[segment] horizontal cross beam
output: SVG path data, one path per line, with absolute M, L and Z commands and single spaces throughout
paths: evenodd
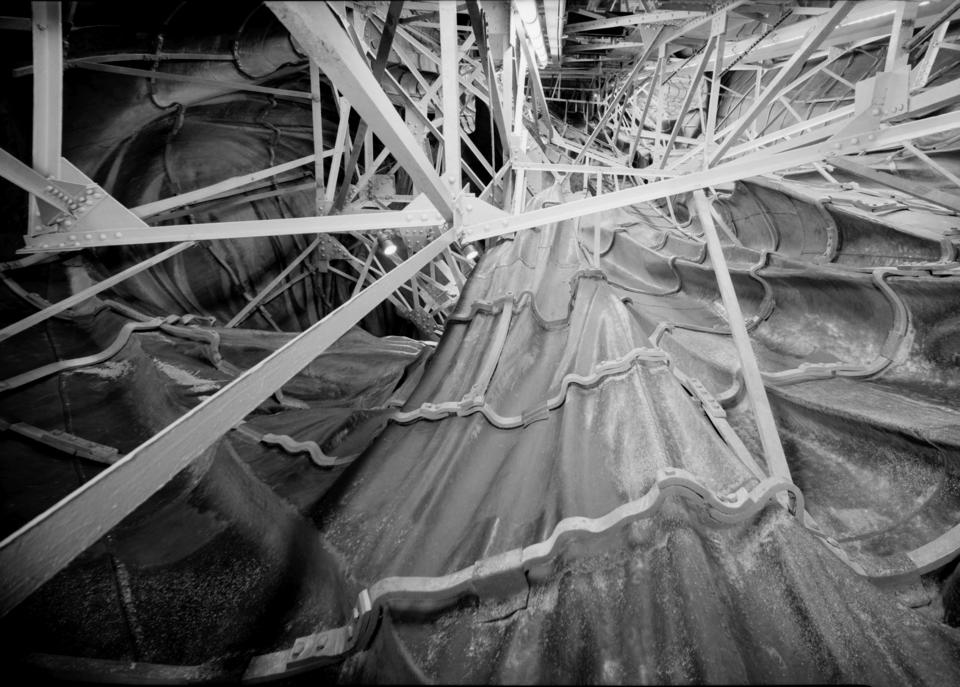
M 359 232 L 409 228 L 434 227 L 444 223 L 444 218 L 434 210 L 416 212 L 390 211 L 315 217 L 304 217 L 225 222 L 216 222 L 148 227 L 131 227 L 112 228 L 108 231 L 98 231 L 97 227 L 85 227 L 81 220 L 71 232 L 55 232 L 26 238 L 26 246 L 18 252 L 57 251 L 116 245 L 129 245 L 207 240 L 234 239 L 303 234 Z

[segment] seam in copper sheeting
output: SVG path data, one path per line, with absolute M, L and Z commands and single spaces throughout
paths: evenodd
M 761 371 L 761 376 L 766 383 L 778 386 L 834 377 L 868 377 L 880 373 L 902 355 L 903 349 L 908 340 L 910 318 L 908 310 L 902 300 L 885 280 L 889 276 L 905 276 L 901 270 L 889 268 L 871 268 L 873 282 L 887 298 L 894 313 L 894 321 L 875 361 L 867 365 L 852 365 L 844 362 L 832 363 L 802 363 L 796 368 L 773 372 Z M 731 334 L 727 331 L 669 322 L 661 322 L 649 339 L 657 345 L 664 334 L 675 328 L 724 335 Z M 735 380 L 733 386 L 720 396 L 732 403 L 739 394 L 741 372 L 737 368 L 734 372 Z M 761 319 L 748 321 L 748 331 L 758 325 Z
M 558 522 L 549 538 L 532 545 L 484 558 L 468 567 L 446 575 L 433 577 L 386 577 L 360 592 L 350 621 L 347 625 L 298 638 L 290 649 L 254 657 L 244 675 L 244 680 L 254 680 L 342 661 L 349 655 L 370 645 L 382 614 L 387 607 L 394 611 L 438 612 L 466 596 L 476 596 L 482 601 L 522 593 L 529 589 L 530 580 L 539 581 L 549 577 L 550 565 L 562 549 L 572 541 L 592 539 L 657 514 L 668 496 L 677 496 L 702 509 L 705 521 L 716 526 L 744 522 L 763 510 L 769 502 L 785 491 L 792 500 L 791 510 L 803 525 L 804 521 L 803 494 L 793 483 L 776 477 L 768 477 L 750 491 L 742 487 L 733 494 L 719 495 L 701 483 L 689 472 L 674 467 L 659 470 L 656 481 L 642 497 L 624 504 L 598 518 L 568 517 Z

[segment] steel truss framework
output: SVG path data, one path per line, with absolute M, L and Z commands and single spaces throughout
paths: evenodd
M 603 84 L 595 136 L 577 140 L 549 110 L 548 80 L 563 72 L 541 71 L 532 40 L 516 12 L 526 0 L 513 0 L 508 11 L 467 0 L 466 7 L 449 2 L 392 2 L 390 6 L 280 1 L 266 3 L 309 56 L 310 93 L 284 92 L 254 83 L 221 85 L 311 101 L 315 154 L 139 207 L 126 208 L 61 156 L 63 43 L 59 3 L 33 3 L 34 132 L 32 166 L 0 150 L 0 174 L 30 194 L 29 224 L 21 253 L 40 254 L 114 245 L 175 243 L 162 252 L 0 331 L 2 341 L 205 240 L 293 234 L 313 234 L 313 241 L 227 324 L 234 327 L 304 273 L 307 257 L 324 245 L 344 256 L 358 272 L 353 298 L 0 543 L 0 567 L 4 575 L 0 613 L 7 613 L 136 508 L 386 298 L 409 310 L 443 315 L 444 304 L 429 296 L 451 284 L 460 289 L 469 263 L 450 247 L 663 198 L 673 217 L 673 197 L 690 192 L 702 226 L 772 476 L 789 484 L 790 474 L 707 201 L 715 186 L 751 177 L 813 166 L 823 174 L 836 167 L 952 210 L 960 210 L 960 194 L 927 188 L 863 165 L 856 157 L 880 151 L 914 157 L 957 187 L 960 180 L 914 144 L 918 138 L 960 129 L 960 112 L 924 116 L 960 101 L 957 83 L 927 87 L 938 51 L 957 48 L 945 42 L 948 23 L 958 3 L 839 2 L 827 11 L 799 7 L 793 22 L 766 33 L 760 41 L 730 39 L 727 28 L 743 0 L 715 6 L 712 12 L 644 11 L 567 25 L 572 41 L 599 29 L 643 27 L 645 37 L 627 71 Z M 248 191 L 257 183 L 312 164 L 317 216 L 263 221 L 151 226 L 145 222 L 195 204 Z M 821 72 L 847 84 L 853 103 L 758 137 L 757 115 Z M 596 196 L 532 211 L 523 211 L 533 177 L 558 183 L 578 174 L 596 182 Z M 888 41 L 888 58 L 879 73 L 855 85 L 830 72 L 828 67 L 848 51 L 876 41 Z M 472 97 L 487 103 L 507 161 L 500 167 L 493 151 L 478 151 L 463 126 L 461 101 Z M 721 74 L 732 69 L 757 71 L 756 91 L 749 107 L 732 122 L 721 111 Z M 375 254 L 377 234 L 413 230 L 429 237 L 406 261 L 383 265 Z M 413 197 L 379 196 L 366 190 L 383 168 L 406 171 L 417 189 Z M 666 84 L 678 74 L 690 82 L 671 131 L 664 133 Z M 417 81 L 416 93 L 401 87 L 383 65 L 393 53 Z M 323 151 L 323 108 L 340 110 L 334 148 Z M 461 158 L 462 145 L 469 147 L 491 181 L 485 187 Z M 695 109 L 705 132 L 698 140 L 682 136 L 686 115 Z M 336 238 L 344 233 L 360 237 L 368 255 L 353 256 Z M 321 77 L 341 95 L 336 103 L 319 102 Z M 692 41 L 703 48 L 687 61 L 672 56 Z M 653 164 L 640 170 L 631 163 L 638 149 L 650 155 Z M 763 82 L 761 62 L 773 60 L 780 70 Z M 349 112 L 358 112 L 363 124 L 350 140 Z M 923 59 L 911 70 L 908 51 L 925 45 Z M 554 53 L 551 66 L 577 64 Z M 375 46 L 364 41 L 370 27 L 380 38 Z M 430 159 L 430 137 L 442 152 Z M 468 193 L 467 179 L 483 191 Z M 376 154 L 374 136 L 384 145 Z

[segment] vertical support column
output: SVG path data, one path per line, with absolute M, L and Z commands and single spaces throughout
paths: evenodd
M 521 213 L 525 204 L 526 198 L 526 189 L 525 168 L 514 169 L 515 179 L 515 183 L 513 201 L 513 210 L 512 214 L 517 215 Z
M 513 133 L 514 136 L 518 135 L 523 128 L 523 117 L 525 98 L 527 67 L 527 61 L 525 53 L 521 50 L 515 50 L 517 61 L 517 73 L 516 92 L 514 108 Z
M 350 105 L 346 98 L 341 97 L 338 101 L 340 105 L 339 111 L 340 117 L 334 147 L 334 155 L 331 162 L 331 166 L 326 189 L 325 204 L 328 208 L 334 201 L 334 193 L 337 189 L 338 179 L 348 132 L 349 117 L 351 109 Z
M 774 476 L 790 479 L 790 473 L 759 369 L 749 338 L 745 323 L 728 269 L 707 199 L 702 189 L 696 189 L 693 193 L 695 208 L 705 234 L 709 256 L 713 267 L 735 346 L 737 351 L 750 404 L 755 416 L 769 472 Z
M 439 0 L 439 8 L 441 55 L 442 103 L 445 171 L 443 180 L 447 185 L 451 196 L 457 196 L 461 187 L 460 132 L 459 115 L 459 59 L 457 25 L 457 3 Z
M 667 45 L 664 43 L 659 46 L 658 53 L 658 62 L 663 66 L 655 84 L 658 93 L 656 123 L 655 128 L 655 135 L 653 141 L 653 149 L 659 153 L 659 149 L 661 145 L 662 130 L 665 111 L 665 93 L 663 87 L 666 68 L 666 51 Z
M 514 97 L 513 93 L 514 77 L 514 54 L 512 45 L 508 44 L 504 53 L 501 70 L 502 94 L 503 117 L 508 127 L 513 120 L 513 113 Z
M 34 86 L 33 91 L 33 168 L 45 176 L 61 177 L 62 85 L 63 66 L 62 47 L 61 6 L 59 2 L 34 2 L 32 27 L 33 39 Z
M 890 72 L 908 67 L 909 51 L 905 48 L 912 37 L 919 3 L 900 0 L 897 5 L 893 21 L 891 35 L 886 58 L 884 71 Z
M 373 135 L 372 131 L 368 129 L 365 135 L 363 144 L 364 158 L 364 177 L 371 176 L 374 172 L 373 168 L 374 162 L 373 139 Z
M 45 177 L 61 178 L 62 91 L 63 71 L 61 8 L 60 2 L 32 2 L 33 104 L 32 164 L 35 170 Z M 35 228 L 39 223 L 39 211 L 35 197 L 31 195 L 28 202 L 28 235 L 36 234 Z
M 723 71 L 723 62 L 725 43 L 726 22 L 727 16 L 725 12 L 719 12 L 712 21 L 711 30 L 711 35 L 716 41 L 716 51 L 710 92 L 707 110 L 707 119 L 704 140 L 704 167 L 709 166 L 710 156 L 710 150 L 714 143 L 719 103 L 721 75 Z
M 315 191 L 315 212 L 318 216 L 326 214 L 328 206 L 326 198 L 323 157 L 323 130 L 322 107 L 320 91 L 319 67 L 315 61 L 310 58 L 309 65 L 309 74 L 311 94 L 312 122 L 314 155 Z

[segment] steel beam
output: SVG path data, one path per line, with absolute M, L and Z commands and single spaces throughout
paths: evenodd
M 639 116 L 637 132 L 628 152 L 628 161 L 632 162 L 635 153 L 644 130 L 644 126 L 654 93 L 658 90 L 665 60 L 661 53 L 658 59 L 648 85 L 647 95 L 644 102 L 644 105 Z
M 326 214 L 328 206 L 326 198 L 323 157 L 323 123 L 319 71 L 319 67 L 315 61 L 311 59 L 308 65 L 311 95 L 311 109 L 313 144 L 314 152 L 313 159 L 314 163 L 315 193 L 314 211 L 317 216 Z
M 34 169 L 43 176 L 56 179 L 61 178 L 63 52 L 62 45 L 61 6 L 60 2 L 32 2 L 32 45 L 34 74 L 33 99 L 32 162 Z M 28 199 L 27 233 L 32 236 L 44 223 L 36 199 L 32 194 Z
M 525 169 L 531 171 L 544 171 L 554 173 L 578 173 L 616 175 L 643 178 L 660 178 L 678 176 L 676 172 L 652 169 L 647 168 L 643 169 L 621 166 L 577 165 L 566 163 L 544 163 L 524 161 L 518 161 L 512 164 L 515 169 Z
M 444 218 L 435 211 L 411 213 L 402 210 L 330 216 L 287 218 L 146 227 L 112 227 L 109 232 L 98 232 L 96 227 L 85 227 L 81 221 L 71 233 L 68 248 L 75 250 L 80 248 L 221 239 L 238 239 L 265 236 L 373 231 L 396 228 L 434 227 L 444 223 Z M 66 232 L 29 237 L 22 252 L 58 250 L 56 241 L 64 241 Z
M 33 168 L 42 175 L 57 179 L 61 178 L 62 89 L 63 58 L 62 49 L 61 4 L 57 2 L 33 2 L 33 19 L 32 23 L 33 39 L 34 82 L 33 95 Z
M 746 3 L 748 0 L 732 0 L 717 8 L 717 10 L 711 14 L 706 14 L 690 19 L 666 37 L 664 43 L 670 43 L 705 24 L 714 20 L 719 13 L 726 13 Z
M 47 189 L 52 186 L 49 180 L 5 150 L 0 149 L 0 175 L 12 183 L 62 212 L 69 212 L 68 200 L 51 194 Z
M 925 40 L 942 25 L 949 24 L 949 19 L 960 10 L 960 0 L 955 0 L 946 8 L 931 22 L 926 27 L 926 28 L 910 39 L 904 47 L 904 49 L 907 53 Z
M 224 327 L 230 328 L 235 327 L 245 320 L 287 276 L 293 272 L 319 245 L 322 239 L 318 236 L 273 279 L 236 314 Z
M 960 189 L 960 178 L 931 158 L 925 153 L 910 143 L 906 143 L 903 148 L 919 159 L 932 169 L 937 172 Z
M 252 83 L 239 81 L 231 82 L 209 79 L 171 72 L 124 67 L 106 64 L 85 62 L 74 64 L 75 67 L 88 70 L 151 79 L 167 80 L 208 86 L 214 89 L 227 92 L 236 91 L 241 91 L 261 93 L 281 98 L 288 98 L 296 100 L 310 100 L 312 95 L 308 92 L 296 91 L 256 85 Z
M 444 180 L 451 196 L 456 196 L 461 188 L 461 155 L 459 115 L 460 95 L 459 72 L 460 55 L 458 48 L 457 23 L 457 4 L 439 1 L 439 21 L 441 50 L 442 112 L 444 148 Z
M 711 35 L 716 40 L 715 53 L 715 59 L 711 82 L 711 87 L 707 109 L 707 118 L 704 135 L 704 166 L 709 166 L 709 152 L 714 142 L 719 104 L 720 92 L 723 70 L 723 60 L 727 19 L 726 13 L 720 13 L 714 18 L 711 28 Z
M 892 28 L 886 56 L 884 71 L 890 72 L 908 68 L 909 52 L 905 47 L 912 37 L 917 15 L 918 5 L 912 2 L 899 2 L 894 15 Z
M 338 98 L 339 106 L 339 120 L 333 148 L 334 153 L 327 180 L 325 202 L 329 205 L 334 204 L 334 196 L 337 189 L 343 156 L 347 146 L 349 127 L 349 120 L 350 106 L 346 98 Z
M 99 282 L 6 327 L 0 330 L 0 343 L 5 340 L 76 305 L 105 290 L 112 287 L 128 278 L 154 266 L 194 245 L 193 241 L 187 241 L 176 245 Z
M 831 165 L 852 174 L 921 199 L 960 213 L 960 195 L 946 192 L 929 185 L 915 182 L 884 172 L 874 170 L 844 157 L 831 157 L 826 160 Z
M 373 75 L 363 56 L 358 52 L 333 13 L 325 3 L 282 1 L 272 1 L 267 4 L 294 37 L 305 52 L 320 65 L 326 75 L 343 94 L 403 166 L 417 187 L 425 194 L 448 222 L 453 220 L 453 198 L 421 148 Z
M 315 155 L 308 155 L 261 171 L 229 178 L 211 185 L 168 198 L 162 199 L 131 208 L 131 212 L 138 217 L 145 219 L 179 207 L 203 201 L 213 197 L 286 172 L 314 163 L 317 159 Z M 322 156 L 327 157 L 333 156 L 333 151 L 329 151 Z M 322 160 L 318 164 L 322 171 Z
M 6 614 L 130 514 L 251 412 L 268 396 L 280 388 L 389 295 L 441 253 L 455 240 L 455 232 L 450 230 L 370 286 L 238 377 L 110 467 L 0 542 L 0 567 L 4 582 L 0 591 L 0 615 Z
M 791 481 L 790 473 L 773 415 L 736 293 L 729 272 L 708 202 L 702 189 L 694 189 L 693 194 L 694 205 L 704 231 L 708 252 L 720 292 L 727 320 L 739 359 L 750 405 L 754 414 L 770 475 Z

